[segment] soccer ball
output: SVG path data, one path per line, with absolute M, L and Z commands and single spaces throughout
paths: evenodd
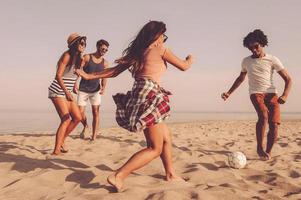
M 229 155 L 228 153 L 228 162 L 230 167 L 237 169 L 244 168 L 247 162 L 246 156 L 241 152 L 237 152 L 239 151 L 235 152 L 231 152 Z

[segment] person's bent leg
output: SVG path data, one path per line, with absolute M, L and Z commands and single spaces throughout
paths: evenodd
M 146 137 L 147 144 L 149 144 L 150 145 L 146 148 L 136 153 L 121 167 L 117 170 L 115 174 L 110 175 L 108 178 L 108 182 L 114 186 L 117 190 L 121 189 L 123 184 L 123 181 L 131 172 L 144 166 L 154 159 L 158 157 L 162 152 L 163 142 L 163 133 L 162 129 L 164 125 L 160 124 L 155 124 L 157 125 L 152 126 L 147 129 L 143 130 Z
M 87 123 L 87 119 L 85 113 L 85 106 L 78 106 L 81 114 L 82 118 L 81 122 L 85 129 L 86 126 L 88 126 Z
M 87 119 L 85 113 L 85 107 L 86 107 L 89 96 L 89 94 L 85 92 L 79 91 L 78 94 L 77 103 L 79 107 L 82 117 L 81 123 L 83 124 L 83 129 L 80 134 L 80 138 L 84 139 L 86 135 L 86 133 L 88 130 L 88 124 Z
M 89 130 L 88 125 L 87 119 L 85 113 L 85 106 L 79 106 L 79 108 L 81 115 L 82 118 L 81 123 L 83 124 L 83 128 L 80 134 L 80 138 L 85 139 L 87 134 L 86 134 L 88 130 Z
M 95 140 L 99 130 L 99 112 L 100 106 L 98 105 L 92 105 L 93 123 L 92 121 L 92 135 L 91 139 L 94 140 Z
M 82 114 L 81 116 L 80 110 L 77 104 L 73 101 L 69 101 L 68 104 L 69 102 L 68 109 L 69 107 L 69 112 L 72 120 L 71 121 L 69 124 L 65 133 L 65 135 L 64 139 L 70 134 L 79 123 L 82 119 Z
M 172 154 L 172 141 L 170 132 L 167 126 L 167 125 L 162 123 L 163 139 L 163 147 L 162 152 L 160 156 L 161 159 L 165 170 L 166 176 L 166 180 L 169 181 L 178 180 L 185 181 L 179 176 L 177 176 L 173 165 Z
M 51 98 L 52 101 L 54 105 L 61 120 L 61 121 L 56 133 L 55 145 L 54 150 L 52 154 L 57 155 L 59 155 L 61 152 L 61 146 L 63 145 L 65 132 L 66 132 L 67 128 L 69 125 L 71 121 L 68 108 L 67 101 L 65 98 L 61 97 L 57 97 L 55 98 Z

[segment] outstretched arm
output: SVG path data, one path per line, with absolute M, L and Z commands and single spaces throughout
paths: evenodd
M 166 49 L 165 53 L 164 51 L 163 59 L 174 66 L 182 71 L 189 69 L 193 62 L 193 59 L 191 55 L 188 55 L 185 60 L 183 60 L 179 58 L 170 51 L 172 50 Z
M 127 65 L 123 64 L 118 64 L 117 66 L 110 68 L 104 69 L 103 71 L 99 72 L 97 72 L 89 74 L 86 73 L 82 70 L 77 69 L 76 72 L 78 75 L 87 80 L 97 79 L 104 78 L 110 78 L 118 76 L 118 75 L 124 71 L 129 68 L 130 65 L 128 63 Z
M 221 97 L 225 100 L 238 88 L 245 79 L 247 72 L 241 72 L 240 74 L 234 82 L 232 86 L 231 87 L 228 92 L 226 92 L 222 93 Z
M 285 82 L 285 85 L 283 93 L 278 99 L 278 101 L 280 104 L 284 104 L 285 103 L 289 93 L 292 85 L 292 81 L 290 76 L 287 71 L 288 70 L 283 69 L 279 71 L 278 72 L 281 77 L 282 77 Z

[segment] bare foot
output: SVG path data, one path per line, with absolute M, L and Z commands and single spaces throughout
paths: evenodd
M 267 152 L 267 154 L 270 160 L 272 157 L 271 152 Z
M 257 149 L 257 153 L 261 160 L 266 161 L 270 159 L 270 155 L 263 150 Z
M 122 192 L 123 190 L 123 182 L 120 178 L 116 177 L 116 174 L 114 173 L 107 177 L 107 182 L 115 188 L 117 192 Z
M 185 182 L 188 181 L 183 178 L 179 176 L 175 175 L 166 175 L 166 181 L 172 181 L 181 182 Z
M 89 134 L 89 129 L 87 125 L 85 128 L 84 126 L 84 128 L 80 134 L 80 138 L 82 139 L 86 139 L 88 134 Z
M 70 150 L 67 149 L 65 144 L 63 144 L 60 149 L 61 153 L 66 153 Z
M 62 154 L 60 153 L 56 153 L 54 152 L 51 154 L 46 155 L 46 159 L 55 159 L 62 156 Z

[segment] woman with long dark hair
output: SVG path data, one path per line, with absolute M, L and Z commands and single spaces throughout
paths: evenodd
M 136 37 L 124 51 L 122 57 L 116 60 L 117 66 L 115 67 L 106 69 L 99 73 L 87 74 L 80 70 L 76 72 L 85 79 L 107 78 L 116 76 L 127 69 L 129 69 L 135 80 L 132 90 L 125 94 L 117 93 L 113 98 L 117 106 L 116 117 L 117 123 L 122 127 L 133 132 L 138 132 L 143 130 L 147 143 L 147 147 L 134 154 L 128 161 L 113 174 L 108 177 L 107 181 L 119 191 L 123 188 L 124 179 L 133 171 L 142 167 L 154 159 L 160 156 L 165 169 L 167 181 L 179 180 L 184 181 L 181 177 L 177 176 L 173 167 L 171 149 L 171 138 L 169 130 L 163 121 L 169 116 L 170 110 L 168 97 L 171 93 L 163 89 L 160 85 L 160 81 L 161 77 L 167 68 L 167 62 L 183 71 L 187 70 L 192 65 L 192 55 L 187 56 L 185 60 L 180 59 L 172 53 L 170 49 L 166 48 L 163 43 L 167 40 L 166 31 L 166 26 L 163 22 L 155 21 L 150 21 L 142 28 Z
M 78 35 L 77 33 L 74 33 L 69 36 L 67 41 L 69 49 L 63 53 L 59 60 L 57 64 L 57 69 L 55 78 L 52 83 L 49 87 L 49 93 L 48 97 L 50 98 L 56 109 L 61 121 L 56 133 L 55 147 L 52 155 L 58 155 L 62 153 L 66 153 L 68 151 L 64 145 L 65 139 L 81 120 L 81 116 L 80 111 L 77 105 L 76 100 L 73 96 L 72 92 L 77 76 L 74 72 L 75 69 L 80 67 L 82 59 L 82 54 L 86 46 L 86 37 Z

